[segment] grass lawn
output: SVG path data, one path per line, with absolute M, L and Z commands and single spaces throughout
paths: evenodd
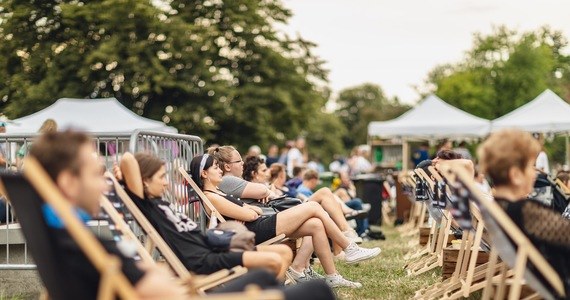
M 405 261 L 403 257 L 410 250 L 408 243 L 411 238 L 402 238 L 397 230 L 391 226 L 383 226 L 382 229 L 387 238 L 385 241 L 374 241 L 362 243 L 363 247 L 381 247 L 382 253 L 375 259 L 355 265 L 349 265 L 339 262 L 336 263 L 337 269 L 345 278 L 360 282 L 364 285 L 361 289 L 337 288 L 336 291 L 339 299 L 409 299 L 421 288 L 431 285 L 437 282 L 441 281 L 441 272 L 439 268 L 418 276 L 407 277 L 404 269 Z M 323 269 L 316 268 L 321 274 Z

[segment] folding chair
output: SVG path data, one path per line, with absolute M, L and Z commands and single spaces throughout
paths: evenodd
M 451 277 L 439 283 L 416 292 L 415 299 L 431 299 L 435 298 L 452 299 L 457 299 L 463 297 L 467 297 L 472 293 L 485 287 L 486 283 L 482 280 L 489 274 L 495 275 L 503 265 L 503 262 L 491 266 L 488 262 L 476 267 L 478 257 L 480 252 L 480 247 L 484 250 L 489 248 L 488 243 L 484 236 L 484 232 L 485 226 L 478 208 L 472 202 L 468 202 L 469 210 L 471 214 L 471 225 L 474 230 L 463 230 L 461 243 L 454 272 Z M 442 175 L 446 179 L 448 183 L 453 184 L 455 181 L 454 175 L 443 172 Z M 430 170 L 435 176 L 439 176 L 438 170 Z M 448 192 L 453 193 L 453 191 Z
M 57 265 L 57 253 L 60 249 L 50 232 L 43 216 L 42 207 L 43 200 L 50 205 L 61 220 L 72 238 L 101 275 L 97 299 L 114 299 L 118 297 L 125 299 L 138 299 L 134 288 L 121 271 L 119 259 L 107 253 L 101 244 L 77 217 L 73 207 L 64 197 L 35 158 L 29 156 L 26 160 L 26 169 L 23 175 L 10 172 L 0 172 L 0 192 L 10 197 L 12 204 L 17 211 L 22 230 L 29 248 L 37 264 L 38 272 L 49 294 L 45 298 L 49 297 L 55 299 L 79 299 L 82 295 L 70 295 L 68 274 Z M 262 291 L 254 286 L 250 286 L 242 293 L 230 293 L 208 296 L 207 300 L 256 299 L 279 300 L 284 298 L 280 291 Z M 193 299 L 201 299 L 199 296 Z
M 508 271 L 505 266 L 499 279 L 489 272 L 486 281 L 483 299 L 490 299 L 493 288 L 493 283 L 498 283 L 498 288 L 495 292 L 494 298 L 502 298 L 506 293 L 505 285 L 509 282 L 510 288 L 508 294 L 508 300 L 519 299 L 522 285 L 525 282 L 541 296 L 547 299 L 553 299 L 566 296 L 563 284 L 557 273 L 525 235 L 498 204 L 484 197 L 480 191 L 475 187 L 472 180 L 463 169 L 450 167 L 450 171 L 456 175 L 457 181 L 469 191 L 469 197 L 479 205 L 482 217 L 487 227 L 493 246 L 490 259 L 490 264 L 495 263 L 498 255 L 512 271 Z M 530 269 L 528 263 L 533 263 L 536 271 Z M 538 280 L 539 275 L 543 277 L 545 282 Z M 511 280 L 506 279 L 512 276 Z
M 177 276 L 185 282 L 190 283 L 191 292 L 204 295 L 207 290 L 234 279 L 247 273 L 247 268 L 240 266 L 235 267 L 230 270 L 221 270 L 207 276 L 192 275 L 156 230 L 117 181 L 110 173 L 104 174 L 113 181 L 115 192 L 132 215 L 133 217 L 147 236 L 146 248 L 142 246 L 128 225 L 124 224 L 121 228 L 126 232 L 128 236 L 134 237 L 138 243 L 139 255 L 146 256 L 156 248 Z M 124 223 L 124 220 L 120 217 L 111 203 L 106 204 L 108 199 L 103 198 L 103 207 L 111 217 L 115 223 Z M 122 220 L 115 220 L 117 218 Z
M 196 193 L 199 197 L 206 214 L 210 218 L 209 228 L 215 228 L 218 223 L 226 222 L 225 218 L 224 218 L 206 196 L 182 166 L 178 170 L 182 176 L 188 183 Z M 269 245 L 283 242 L 288 239 L 284 234 L 280 234 L 271 239 L 259 244 L 260 245 Z
M 50 297 L 56 299 L 72 299 L 78 295 L 70 295 L 68 274 L 60 271 L 60 267 L 55 263 L 59 247 L 50 232 L 43 216 L 42 209 L 43 200 L 49 204 L 63 221 L 68 232 L 89 260 L 101 275 L 98 299 L 112 299 L 116 296 L 126 299 L 138 299 L 133 287 L 121 271 L 119 259 L 108 254 L 99 242 L 77 218 L 71 205 L 63 196 L 37 161 L 31 157 L 26 159 L 26 168 L 23 175 L 5 172 L 1 173 L 3 194 L 8 195 L 15 210 L 18 214 L 18 218 L 29 249 L 36 263 L 41 278 L 48 291 Z
M 447 245 L 451 222 L 451 214 L 446 210 L 433 207 L 429 202 L 426 205 L 427 210 L 434 221 L 431 228 L 430 233 L 431 236 L 426 247 L 422 252 L 423 256 L 414 261 L 409 263 L 406 267 L 408 275 L 418 275 L 443 265 L 443 248 Z M 437 183 L 432 180 L 425 172 L 423 169 L 416 169 L 417 174 L 428 183 L 429 187 L 432 191 L 432 195 L 436 196 L 435 186 Z M 430 171 L 435 178 L 439 181 L 443 180 L 432 167 Z M 447 190 L 442 190 L 440 196 L 446 198 Z

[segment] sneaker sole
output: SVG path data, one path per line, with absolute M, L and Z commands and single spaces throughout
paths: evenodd
M 348 264 L 353 264 L 367 260 L 371 259 L 377 256 L 381 253 L 381 249 L 378 249 L 378 251 L 371 254 L 367 256 L 364 256 L 352 261 L 348 261 L 346 258 L 345 261 Z

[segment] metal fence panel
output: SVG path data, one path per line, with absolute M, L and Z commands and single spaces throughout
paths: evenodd
M 196 136 L 146 131 L 136 131 L 131 134 L 92 134 L 94 145 L 107 169 L 112 170 L 113 165 L 119 162 L 121 155 L 128 151 L 134 153 L 142 151 L 153 153 L 165 161 L 169 182 L 166 198 L 175 205 L 177 209 L 202 224 L 200 214 L 199 202 L 192 202 L 183 178 L 177 172 L 178 167 L 183 166 L 188 170 L 192 157 L 203 153 L 203 144 L 201 139 Z M 28 253 L 26 244 L 17 221 L 17 216 L 13 213 L 9 204 L 1 202 L 6 204 L 5 212 L 0 209 L 0 270 L 21 270 L 34 269 L 35 265 Z M 7 168 L 17 170 L 22 167 L 22 160 L 27 154 L 38 134 L 0 134 L 0 150 L 7 163 L 0 168 Z M 102 224 L 98 222 L 89 226 L 95 234 L 108 230 L 106 223 Z

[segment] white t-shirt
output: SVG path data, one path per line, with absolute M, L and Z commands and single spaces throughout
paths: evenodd
M 548 174 L 550 174 L 550 172 L 548 158 L 545 152 L 543 151 L 541 151 L 538 156 L 536 160 L 536 164 L 535 165 L 537 169 L 541 169 L 544 172 Z
M 287 158 L 287 174 L 291 177 L 293 177 L 293 170 L 294 166 L 302 166 L 303 164 L 303 156 L 300 150 L 296 148 L 292 148 L 288 151 Z

